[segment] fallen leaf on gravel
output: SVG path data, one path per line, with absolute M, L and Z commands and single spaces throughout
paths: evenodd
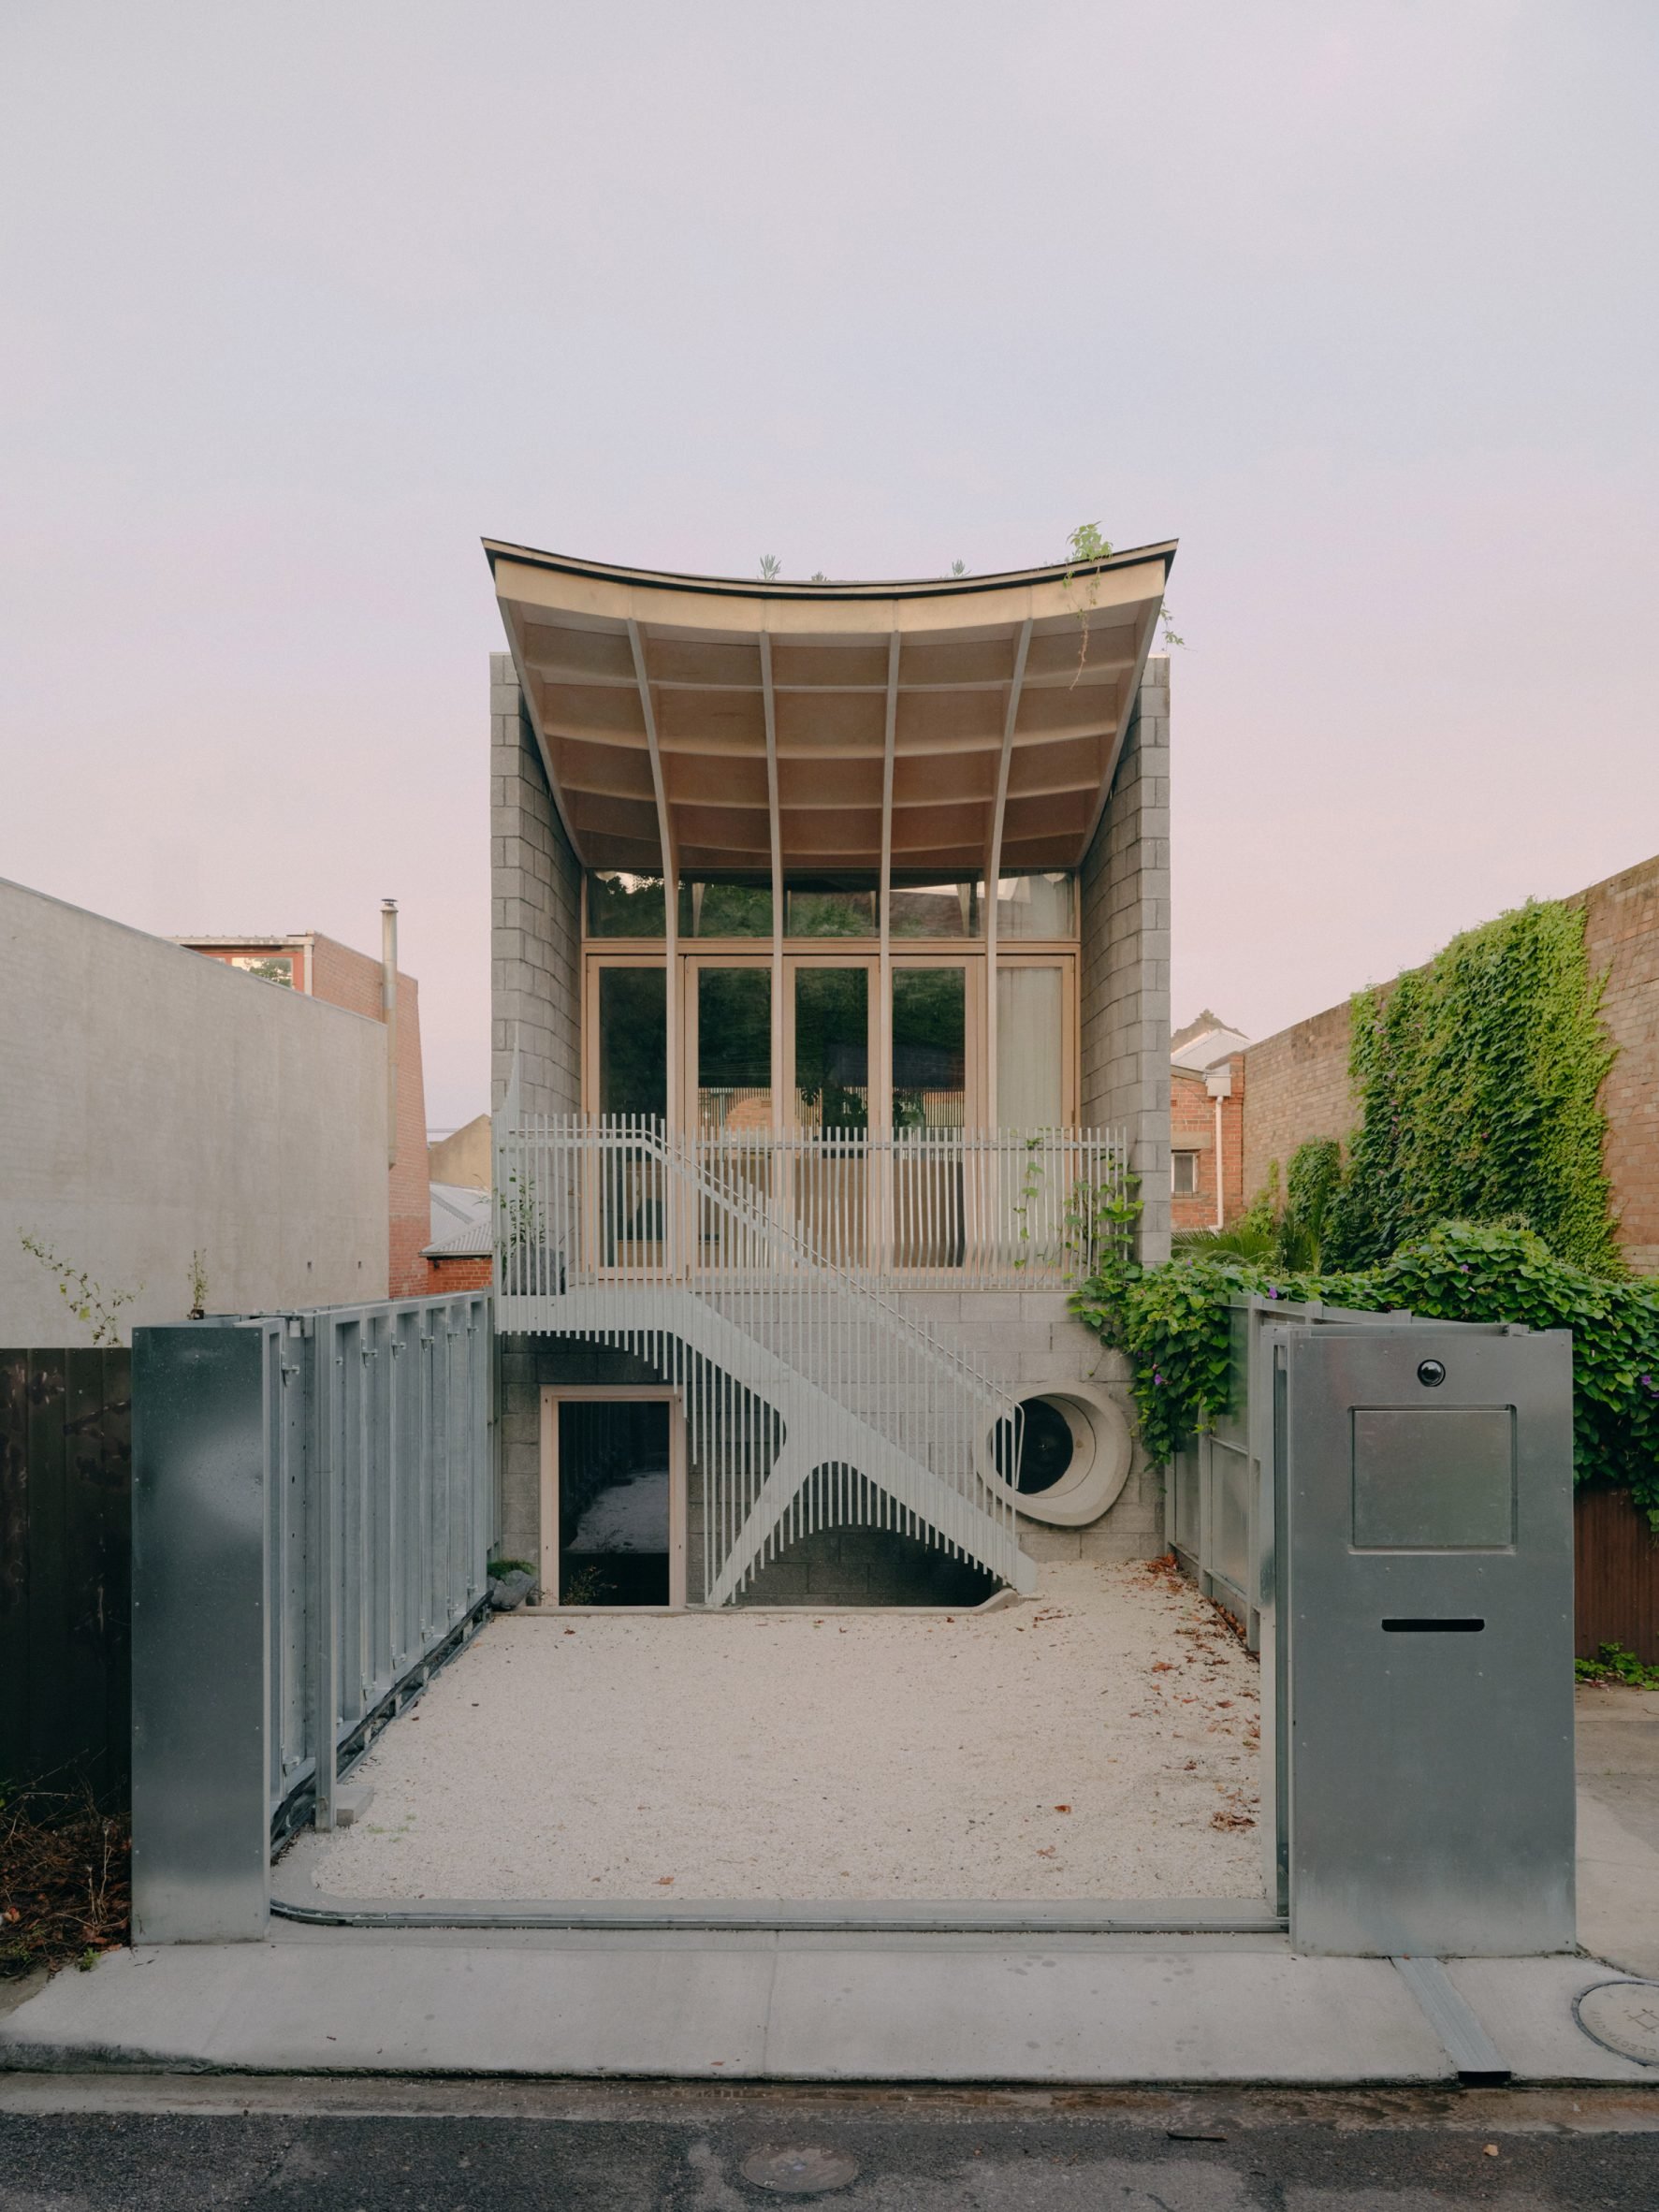
M 1055 1812 L 1058 1813 L 1070 1813 L 1071 1810 L 1070 1804 L 1056 1804 L 1054 1808 Z
M 657 1878 L 657 1885 L 662 1886 L 673 1885 L 676 1878 L 672 1875 Z

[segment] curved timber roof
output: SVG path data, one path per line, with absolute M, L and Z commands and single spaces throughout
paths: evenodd
M 589 866 L 672 874 L 953 873 L 1073 867 L 1083 859 L 1104 802 L 1173 559 L 1174 542 L 1118 552 L 1100 561 L 964 578 L 820 584 L 738 581 L 614 567 L 485 540 L 503 619 L 550 785 L 578 856 Z

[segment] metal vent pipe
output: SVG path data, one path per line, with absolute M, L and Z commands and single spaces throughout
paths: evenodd
M 386 1033 L 386 1137 L 388 1168 L 396 1165 L 398 1104 L 397 1043 L 398 913 L 395 898 L 383 898 L 382 1018 Z

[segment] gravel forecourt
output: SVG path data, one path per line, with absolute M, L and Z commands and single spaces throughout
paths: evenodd
M 1213 1608 L 1164 1564 L 1045 1564 L 1036 1598 L 987 1614 L 746 1610 L 680 1616 L 525 1613 L 500 1616 L 386 1733 L 351 1778 L 375 1791 L 363 1821 L 295 1846 L 317 1888 L 344 1897 L 579 1899 L 1048 1899 L 1262 1897 L 1258 1814 L 1258 1666 Z

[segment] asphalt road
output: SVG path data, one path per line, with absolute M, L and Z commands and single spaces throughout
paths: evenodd
M 772 2204 L 822 2202 L 855 2212 L 1431 2212 L 1431 2206 L 1493 2206 L 1493 2212 L 1650 2211 L 1659 2203 L 1659 2092 L 1377 2092 L 1370 2096 L 1020 2094 L 754 2093 L 718 2098 L 669 2089 L 343 2083 L 0 2081 L 0 2207 L 5 2212 L 139 2212 L 185 2206 L 334 2212 L 728 2212 Z M 745 2179 L 744 2161 L 786 2147 L 852 2160 L 857 2175 L 829 2194 L 790 2197 Z

